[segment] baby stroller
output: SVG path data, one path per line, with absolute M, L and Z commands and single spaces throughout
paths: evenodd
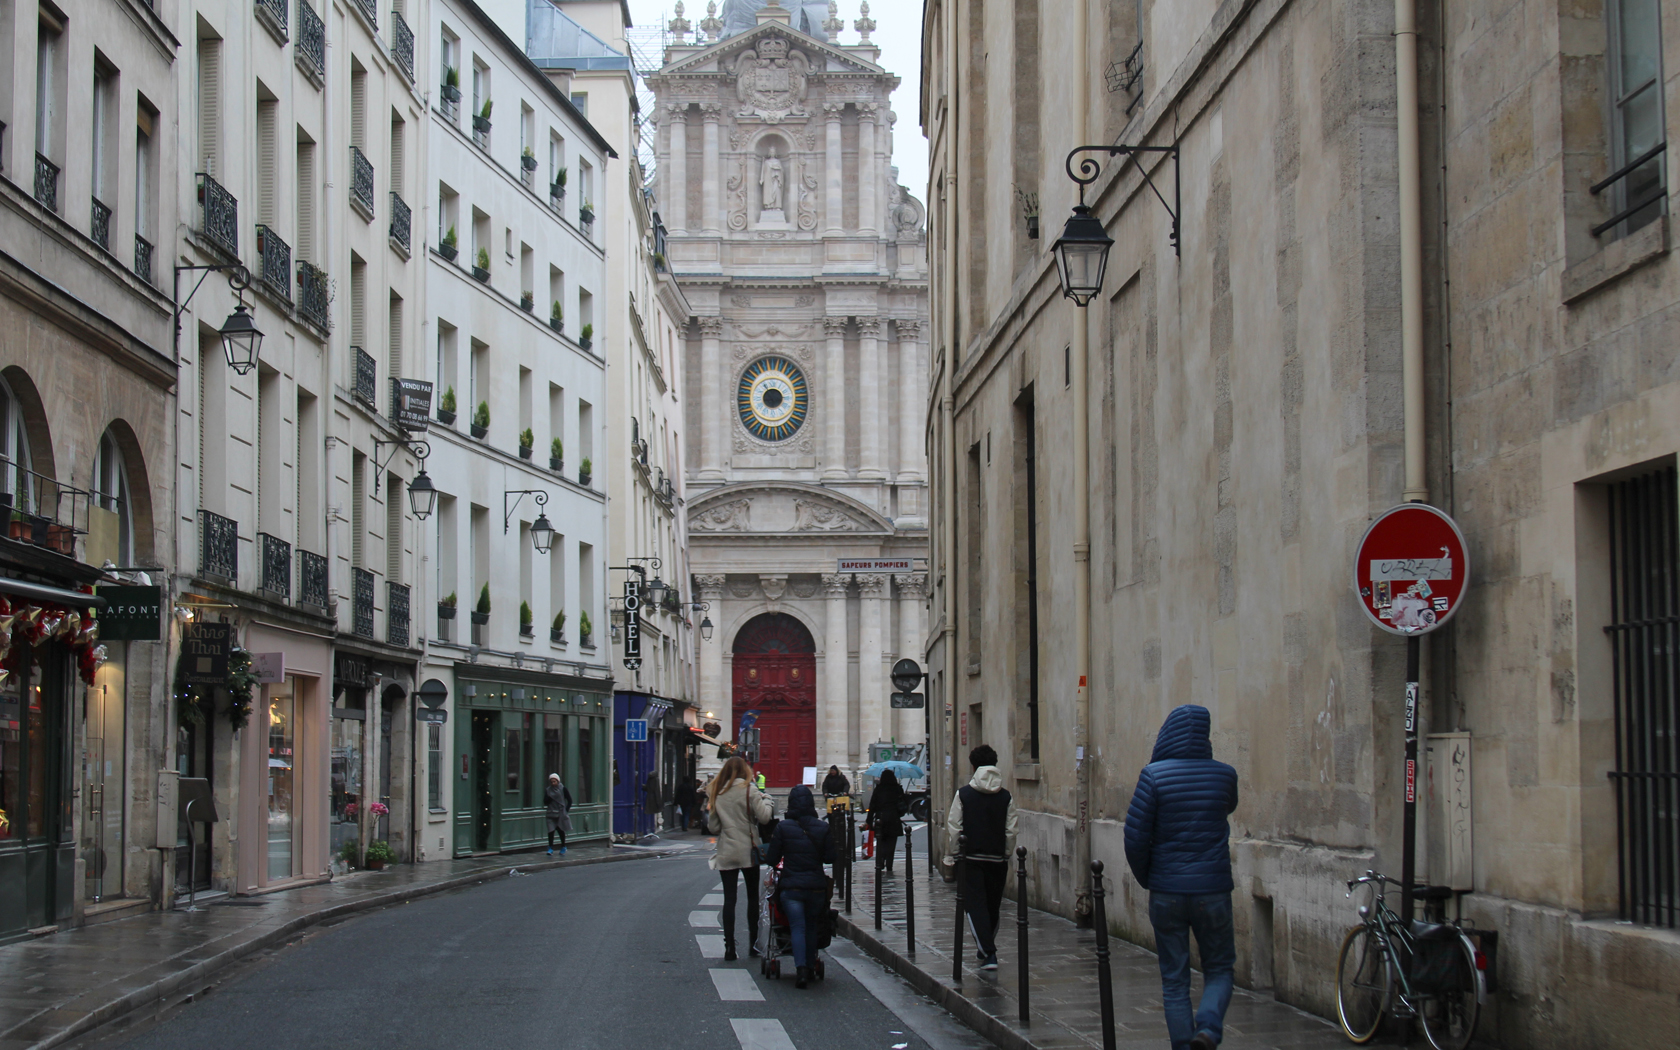
M 780 864 L 762 869 L 760 881 L 760 908 L 758 949 L 761 955 L 761 975 L 779 980 L 782 974 L 781 957 L 792 955 L 792 942 L 790 926 L 780 907 L 776 892 L 781 870 Z M 812 959 L 812 974 L 818 981 L 825 978 L 825 963 L 818 954 L 819 949 L 828 947 L 833 935 L 826 907 L 821 915 L 812 917 L 808 925 L 807 947 Z

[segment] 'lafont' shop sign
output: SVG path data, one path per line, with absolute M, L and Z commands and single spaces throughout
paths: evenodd
M 108 602 L 107 607 L 98 612 L 99 636 L 104 640 L 159 640 L 161 636 L 161 588 L 157 586 L 111 586 L 99 586 L 97 593 Z

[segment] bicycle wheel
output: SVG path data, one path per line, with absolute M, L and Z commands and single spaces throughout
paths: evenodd
M 1340 948 L 1337 967 L 1337 1003 L 1338 1017 L 1344 1034 L 1355 1044 L 1365 1044 L 1374 1037 L 1392 994 L 1392 975 L 1388 958 L 1377 935 L 1364 925 L 1349 930 Z
M 1460 936 L 1454 944 L 1455 954 L 1460 957 L 1446 988 L 1423 998 L 1419 1004 L 1419 1012 L 1428 1041 L 1435 1050 L 1465 1050 L 1472 1040 L 1479 1018 L 1480 1003 L 1477 995 L 1480 976 L 1477 971 L 1474 950 L 1465 938 Z

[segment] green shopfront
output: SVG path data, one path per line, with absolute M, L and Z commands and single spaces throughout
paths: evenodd
M 546 845 L 544 787 L 548 773 L 558 772 L 573 797 L 571 842 L 607 838 L 611 822 L 611 734 L 612 694 L 607 681 L 457 663 L 454 692 L 454 855 L 460 856 L 526 849 Z

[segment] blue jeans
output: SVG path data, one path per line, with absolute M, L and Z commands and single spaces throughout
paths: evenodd
M 789 925 L 795 967 L 808 967 L 812 964 L 808 951 L 807 920 L 818 914 L 818 909 L 827 905 L 826 895 L 820 890 L 783 889 L 780 893 L 781 907 Z
M 1223 1036 L 1223 1020 L 1233 992 L 1235 953 L 1231 894 L 1185 895 L 1151 892 L 1148 911 L 1155 934 L 1162 981 L 1164 1008 L 1172 1050 L 1186 1050 L 1196 1033 L 1207 1032 L 1218 1045 Z M 1202 961 L 1204 988 L 1199 1009 L 1192 1015 L 1190 996 L 1191 977 L 1189 936 L 1193 930 Z

